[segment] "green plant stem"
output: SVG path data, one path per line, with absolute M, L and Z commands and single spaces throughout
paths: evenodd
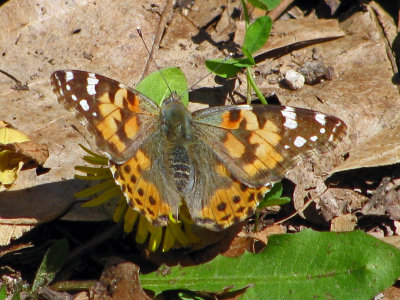
M 249 18 L 247 6 L 246 2 L 243 0 L 241 0 L 242 6 L 243 6 L 243 10 L 244 18 L 246 26 L 246 31 L 247 29 L 247 28 L 249 25 Z
M 246 73 L 247 79 L 251 86 L 255 92 L 257 96 L 263 105 L 264 104 L 268 104 L 265 98 L 259 89 L 254 81 L 254 79 L 251 72 L 251 68 L 249 67 L 246 68 Z M 248 104 L 250 99 L 248 97 Z
M 60 292 L 65 291 L 82 291 L 90 289 L 91 287 L 97 283 L 97 281 L 91 280 L 83 280 L 81 281 L 62 281 L 52 284 L 51 287 L 53 289 Z
M 246 68 L 246 77 L 247 83 L 246 100 L 248 105 L 252 104 L 251 103 L 251 85 L 249 84 L 250 80 L 250 75 L 249 68 Z
M 257 210 L 256 210 L 255 215 L 255 226 L 253 232 L 258 232 L 259 215 L 259 211 Z

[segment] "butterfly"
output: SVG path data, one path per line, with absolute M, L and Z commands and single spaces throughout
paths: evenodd
M 195 224 L 212 230 L 219 231 L 243 220 L 254 213 L 258 203 L 273 184 L 282 179 L 288 170 L 303 156 L 312 151 L 321 153 L 331 150 L 346 134 L 346 125 L 339 118 L 311 110 L 273 105 L 233 105 L 208 108 L 189 112 L 174 92 L 159 105 L 141 93 L 119 82 L 97 74 L 75 70 L 55 71 L 51 76 L 52 87 L 60 103 L 73 112 L 85 123 L 95 138 L 98 149 L 107 156 L 115 181 L 121 188 L 130 206 L 148 219 L 154 225 L 167 226 L 170 214 L 177 220 L 180 204 L 185 203 Z

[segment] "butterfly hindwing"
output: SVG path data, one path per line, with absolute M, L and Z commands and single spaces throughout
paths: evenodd
M 242 183 L 232 176 L 225 166 L 219 160 L 216 154 L 204 143 L 199 139 L 190 146 L 191 159 L 194 166 L 194 185 L 192 191 L 185 194 L 184 196 L 188 209 L 193 220 L 197 225 L 218 231 L 235 224 L 254 214 L 257 205 L 264 195 L 271 187 L 271 185 L 265 186 L 258 188 L 252 188 Z M 195 155 L 200 152 L 203 155 Z
M 168 223 L 170 213 L 176 219 L 178 219 L 178 212 L 182 197 L 176 189 L 175 184 L 165 169 L 164 150 L 167 144 L 160 131 L 156 131 L 141 145 L 136 153 L 126 162 L 122 164 L 116 164 L 111 161 L 111 169 L 114 175 L 114 178 L 121 188 L 126 197 L 128 204 L 134 209 L 146 217 L 148 221 L 155 225 L 166 226 Z
M 346 133 L 346 125 L 338 118 L 311 110 L 271 105 L 256 105 L 252 106 L 244 105 L 242 106 L 229 106 L 200 110 L 193 113 L 193 124 L 196 133 L 214 152 L 235 178 L 251 187 L 257 188 L 281 180 L 289 168 L 295 164 L 299 157 L 312 151 L 321 152 L 326 152 L 336 146 Z
M 135 152 L 144 140 L 156 128 L 160 109 L 155 103 L 143 95 L 136 91 L 119 82 L 103 76 L 87 72 L 75 70 L 57 71 L 51 75 L 51 79 L 54 93 L 57 95 L 59 102 L 63 104 L 66 108 L 73 111 L 83 123 L 87 123 L 90 130 L 95 136 L 97 147 L 115 162 L 123 162 L 129 159 Z

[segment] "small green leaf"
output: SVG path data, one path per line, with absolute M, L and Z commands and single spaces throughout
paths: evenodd
M 241 71 L 242 68 L 240 67 L 235 66 L 234 63 L 238 61 L 234 59 L 227 59 L 229 60 L 221 59 L 215 59 L 211 60 L 206 60 L 205 64 L 209 71 L 213 72 L 214 73 L 223 78 L 230 78 L 236 76 L 237 73 Z
M 280 4 L 281 0 L 248 0 L 248 2 L 249 2 L 254 6 L 264 10 L 269 11 L 275 8 Z
M 278 197 L 280 198 L 275 198 L 267 199 L 264 204 L 263 206 L 258 206 L 258 209 L 262 209 L 262 208 L 271 206 L 282 205 L 289 203 L 290 203 L 291 199 L 290 197 Z
M 255 65 L 255 61 L 254 61 L 253 57 L 250 57 L 250 59 L 246 57 L 247 58 L 241 58 L 236 60 L 238 61 L 234 63 L 235 66 L 244 68 L 251 67 Z
M 280 182 L 279 182 L 274 184 L 272 188 L 268 191 L 260 202 L 257 208 L 261 209 L 268 206 L 281 205 L 285 204 L 290 202 L 292 200 L 288 197 L 281 197 L 283 189 L 282 183 Z
M 143 288 L 153 290 L 157 294 L 165 290 L 176 289 L 181 289 L 214 292 L 221 292 L 229 288 L 236 290 L 252 284 L 240 299 L 259 299 L 260 294 L 266 299 L 371 299 L 379 293 L 393 284 L 400 274 L 400 250 L 373 237 L 361 231 L 344 233 L 324 232 L 316 232 L 309 230 L 305 230 L 299 233 L 270 236 L 267 247 L 259 254 L 245 253 L 240 257 L 232 258 L 220 256 L 207 263 L 190 267 L 184 267 L 180 266 L 168 267 L 163 266 L 161 270 L 139 277 Z
M 270 190 L 266 193 L 265 197 L 272 198 L 278 198 L 282 195 L 283 189 L 283 187 L 282 182 L 278 182 L 274 184 Z
M 68 242 L 65 238 L 57 241 L 48 249 L 36 274 L 34 281 L 32 285 L 32 291 L 36 290 L 40 287 L 46 286 L 48 284 L 55 278 L 56 273 L 60 270 L 64 263 L 67 257 L 69 250 Z
M 245 45 L 244 47 L 243 45 L 242 50 L 243 53 L 250 62 L 253 62 L 253 65 L 255 65 L 255 61 L 253 57 L 252 56 L 251 52 L 250 52 Z
M 254 66 L 255 62 L 250 60 L 246 58 L 240 58 L 238 59 L 233 58 L 229 59 L 218 59 L 206 60 L 206 65 L 208 69 L 209 70 L 214 73 L 221 77 L 226 78 L 230 78 L 236 76 L 238 72 L 239 72 L 243 69 L 242 68 Z
M 2 300 L 6 299 L 7 295 L 7 285 L 5 284 L 3 284 L 0 289 L 0 300 Z
M 17 293 L 14 293 L 13 298 L 12 296 L 11 300 L 20 300 L 21 299 L 20 294 L 20 292 L 15 292 Z
M 244 44 L 242 48 L 243 53 L 249 58 L 248 54 L 245 53 L 247 52 L 251 54 L 260 49 L 265 44 L 268 39 L 272 25 L 272 19 L 268 16 L 263 16 L 256 19 L 254 23 L 249 26 L 246 32 L 244 40 Z
M 182 102 L 187 106 L 189 99 L 188 94 L 188 90 L 186 78 L 180 68 L 174 67 L 154 71 L 146 77 L 137 85 L 135 89 L 143 94 L 152 100 L 156 103 L 160 105 L 166 98 L 170 96 L 171 91 L 176 92 L 178 96 L 182 96 Z

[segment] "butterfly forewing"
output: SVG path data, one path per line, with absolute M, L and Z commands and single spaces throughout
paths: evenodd
M 143 95 L 136 91 L 119 82 L 103 76 L 87 72 L 75 70 L 68 71 L 56 71 L 51 76 L 51 80 L 54 92 L 57 96 L 59 101 L 68 109 L 73 111 L 83 123 L 87 123 L 90 130 L 94 135 L 99 149 L 115 162 L 120 163 L 125 161 L 132 157 L 140 145 L 149 135 L 154 130 L 158 120 L 159 108 L 155 103 Z
M 252 106 L 244 105 L 242 106 L 228 106 L 197 111 L 193 115 L 195 128 L 197 133 L 217 155 L 234 177 L 252 187 L 260 187 L 280 180 L 299 157 L 313 151 L 322 153 L 334 148 L 346 133 L 346 126 L 339 118 L 310 110 L 281 106 L 267 105 L 256 105 Z

